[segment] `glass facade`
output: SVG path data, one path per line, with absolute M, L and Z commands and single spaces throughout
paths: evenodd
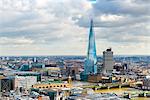
M 89 37 L 88 48 L 87 56 L 85 61 L 84 70 L 84 74 L 96 74 L 97 72 L 97 61 L 96 48 L 95 39 L 95 35 L 93 31 L 93 20 L 91 20 L 90 27 Z

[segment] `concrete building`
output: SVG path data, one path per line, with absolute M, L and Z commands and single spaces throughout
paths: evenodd
M 113 71 L 114 62 L 113 57 L 113 53 L 110 47 L 108 50 L 107 48 L 107 50 L 103 52 L 103 74 L 106 74 L 111 75 Z
M 20 76 L 36 76 L 37 77 L 37 81 L 41 81 L 41 74 L 36 72 L 26 71 L 17 71 L 12 73 L 14 74 L 12 75 L 17 76 L 15 75 Z
M 37 76 L 15 76 L 15 88 L 23 88 L 28 89 L 32 87 L 32 85 L 36 84 L 37 82 Z
M 72 66 L 74 67 L 66 67 L 66 75 L 69 76 L 69 75 L 74 79 L 76 79 L 76 75 L 79 75 L 80 73 L 80 67 L 76 66 Z
M 61 71 L 59 67 L 49 67 L 45 69 L 49 70 L 48 71 L 48 75 L 54 77 L 60 77 L 61 75 Z
M 150 90 L 150 78 L 146 78 L 143 80 L 143 84 L 142 89 L 146 90 Z

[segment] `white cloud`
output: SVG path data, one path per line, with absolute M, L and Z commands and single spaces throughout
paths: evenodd
M 13 38 L 1 37 L 0 40 L 0 45 L 6 45 L 10 44 L 17 45 L 25 45 L 32 44 L 34 41 L 30 39 L 24 38 L 26 37 Z
M 150 54 L 149 52 L 143 52 L 146 50 L 150 51 L 148 45 L 150 44 L 149 37 L 150 32 L 149 30 L 150 26 L 149 21 L 150 21 L 149 4 L 142 0 L 127 0 L 123 1 L 119 0 L 96 0 L 96 3 L 91 3 L 87 0 L 41 0 L 1 0 L 0 3 L 0 49 L 0 55 L 18 54 L 19 55 L 40 55 L 44 54 L 53 55 L 66 55 L 64 54 L 73 55 L 73 54 L 80 55 L 85 55 L 87 50 L 88 29 L 90 17 L 93 17 L 95 26 L 96 41 L 97 45 L 97 50 L 98 54 L 99 54 L 108 47 L 112 47 L 117 54 L 127 54 L 130 48 L 141 47 L 135 51 L 129 52 L 132 54 Z
M 103 14 L 105 15 L 101 15 L 100 18 L 100 20 L 105 22 L 109 21 L 107 22 L 111 21 L 109 22 L 113 21 L 111 22 L 116 21 L 123 20 L 124 17 L 123 16 L 115 15 L 109 15 L 111 14 L 107 15 Z

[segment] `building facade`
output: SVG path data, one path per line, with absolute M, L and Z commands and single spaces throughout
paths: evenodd
M 146 90 L 150 90 L 150 78 L 146 78 L 143 80 L 143 84 L 142 89 Z
M 0 92 L 4 92 L 2 91 L 9 92 L 10 90 L 14 90 L 14 78 L 10 77 L 5 77 L 7 78 L 0 79 Z
M 70 83 L 58 82 L 52 82 L 48 81 L 50 82 L 38 83 L 40 84 L 35 84 L 31 87 L 41 89 L 46 89 L 59 88 L 71 88 L 72 85 Z
M 103 52 L 103 74 L 112 74 L 113 70 L 114 62 L 113 57 L 113 53 L 110 47 L 108 50 L 107 48 L 107 50 Z
M 53 77 L 57 77 L 61 76 L 61 71 L 59 67 L 49 67 L 45 69 L 49 70 L 48 71 L 48 75 Z
M 96 48 L 95 39 L 95 35 L 93 31 L 93 22 L 91 19 L 90 28 L 89 36 L 88 49 L 87 56 L 85 61 L 84 70 L 84 74 L 88 75 L 89 74 L 97 74 L 97 61 Z
M 36 84 L 37 82 L 37 76 L 15 76 L 15 88 L 21 88 L 30 89 L 32 85 Z

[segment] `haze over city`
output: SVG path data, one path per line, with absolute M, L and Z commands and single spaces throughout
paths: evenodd
M 93 18 L 94 24 L 94 29 L 96 40 L 97 55 L 101 55 L 104 50 L 109 47 L 112 47 L 115 55 L 150 55 L 150 1 L 148 0 L 97 0 L 93 2 L 94 0 L 36 0 L 1 0 L 0 3 L 0 56 L 7 55 L 55 55 L 86 55 L 90 19 Z

